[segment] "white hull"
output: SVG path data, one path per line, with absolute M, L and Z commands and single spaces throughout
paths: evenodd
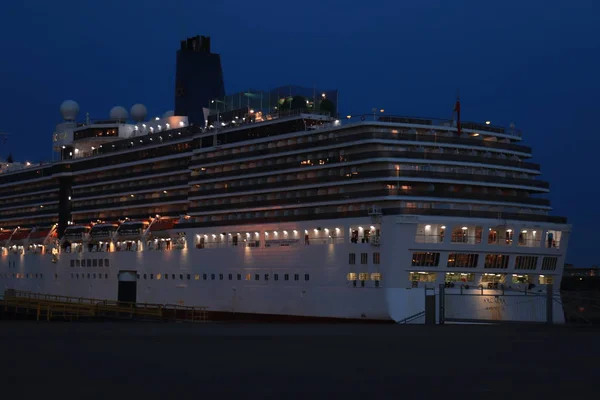
M 416 223 L 436 219 L 448 224 L 465 224 L 464 220 L 430 217 L 418 217 L 408 224 L 393 216 L 388 216 L 381 223 L 381 243 L 379 247 L 368 243 L 350 243 L 349 237 L 341 238 L 337 244 L 302 244 L 288 247 L 276 246 L 264 247 L 227 246 L 216 248 L 196 248 L 192 239 L 200 232 L 260 231 L 289 230 L 296 229 L 301 232 L 316 227 L 340 227 L 342 232 L 347 232 L 353 224 L 372 224 L 370 218 L 304 222 L 246 227 L 221 227 L 186 230 L 188 242 L 184 249 L 102 252 L 60 253 L 55 263 L 51 254 L 16 254 L 10 251 L 3 253 L 0 264 L 0 288 L 100 299 L 118 299 L 118 272 L 134 270 L 137 275 L 137 302 L 206 306 L 211 311 L 313 317 L 389 320 L 401 321 L 425 310 L 425 287 L 437 288 L 444 280 L 441 273 L 435 282 L 413 284 L 409 279 L 409 271 L 425 268 L 411 266 L 412 253 L 416 250 L 430 249 L 440 251 L 446 258 L 446 253 L 466 250 L 483 254 L 490 249 L 488 244 L 469 245 L 449 243 L 429 244 L 415 243 Z M 482 296 L 448 296 L 447 312 L 468 319 L 477 319 L 533 321 L 545 320 L 545 304 L 543 295 L 534 301 L 518 292 L 523 286 L 507 284 L 505 303 L 500 311 L 490 311 Z M 381 281 L 368 280 L 356 286 L 346 278 L 349 273 L 381 273 Z M 521 249 L 516 246 L 508 251 L 543 255 L 550 252 L 560 257 L 560 266 L 566 250 L 566 238 L 559 254 L 553 249 Z M 471 287 L 476 287 L 486 270 L 480 265 L 472 270 L 478 279 Z M 109 266 L 87 266 L 87 259 L 108 261 Z M 562 311 L 555 305 L 555 322 L 563 322 Z M 554 271 L 556 289 L 560 282 L 562 267 Z M 381 264 L 372 264 L 374 251 L 380 254 Z M 86 260 L 86 266 L 71 266 L 72 260 Z M 348 265 L 351 252 L 357 254 L 356 265 Z M 441 265 L 431 270 L 442 273 L 449 270 Z M 362 253 L 368 254 L 368 263 L 361 265 Z M 447 293 L 458 293 L 460 289 L 449 289 Z M 505 272 L 509 275 L 515 272 L 509 267 Z M 423 317 L 410 322 L 424 322 Z M 470 289 L 468 293 L 476 293 L 480 290 Z M 528 306 L 518 306 L 526 300 Z M 484 291 L 493 294 L 500 291 Z M 283 279 L 286 273 L 290 280 Z

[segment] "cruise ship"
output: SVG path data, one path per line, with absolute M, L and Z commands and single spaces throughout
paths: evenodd
M 79 297 L 208 307 L 208 312 L 271 317 L 332 318 L 349 320 L 422 321 L 427 291 L 465 294 L 453 311 L 470 320 L 492 311 L 495 319 L 534 319 L 543 311 L 517 305 L 533 291 L 559 288 L 571 227 L 565 218 L 550 215 L 549 184 L 539 179 L 540 165 L 531 162 L 532 152 L 515 126 L 501 127 L 491 124 L 460 121 L 459 102 L 455 119 L 420 118 L 390 115 L 378 108 L 361 115 L 339 114 L 337 91 L 293 86 L 225 95 L 220 57 L 210 51 L 210 38 L 199 36 L 183 40 L 178 51 L 174 110 L 157 117 L 149 117 L 145 106 L 114 107 L 103 121 L 80 115 L 78 103 L 68 100 L 59 107 L 62 118 L 51 139 L 56 159 L 46 164 L 5 163 L 0 170 L 0 288 Z M 486 293 L 502 304 L 502 312 L 490 309 L 477 295 Z M 563 321 L 561 311 L 554 309 L 554 321 Z

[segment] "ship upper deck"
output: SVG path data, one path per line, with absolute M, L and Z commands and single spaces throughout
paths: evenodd
M 206 213 L 243 212 L 263 207 L 295 207 L 278 193 L 285 191 L 318 207 L 321 202 L 356 202 L 376 195 L 388 202 L 391 209 L 411 207 L 412 201 L 463 203 L 460 208 L 490 199 L 489 212 L 515 212 L 524 207 L 526 212 L 541 217 L 550 209 L 548 200 L 531 196 L 548 192 L 548 183 L 533 179 L 539 172 L 539 165 L 523 160 L 531 157 L 531 148 L 521 144 L 522 134 L 513 127 L 508 129 L 485 123 L 462 122 L 461 133 L 451 120 L 397 116 L 378 113 L 333 118 L 324 113 L 303 110 L 264 114 L 256 110 L 241 109 L 208 115 L 206 128 L 189 125 L 166 129 L 149 129 L 147 124 L 139 123 L 128 132 L 138 132 L 133 137 L 103 136 L 101 144 L 92 151 L 72 151 L 73 157 L 0 175 L 0 187 L 26 196 L 30 195 L 29 182 L 69 176 L 69 209 L 77 221 L 100 218 L 137 217 L 156 214 L 192 215 L 204 221 Z M 45 190 L 54 187 L 58 197 L 58 180 L 54 179 L 35 189 L 36 197 L 5 203 L 15 210 L 5 211 L 7 223 L 18 217 L 22 226 L 29 215 L 46 213 L 49 205 L 41 201 Z M 94 126 L 80 126 L 83 142 L 73 141 L 74 146 L 94 140 Z M 146 131 L 141 135 L 138 128 L 144 125 Z M 98 132 L 110 129 L 104 124 Z M 53 199 L 58 212 L 59 199 Z M 346 206 L 342 205 L 339 212 L 345 213 Z M 246 181 L 254 183 L 250 191 Z M 165 124 L 157 119 L 153 124 Z

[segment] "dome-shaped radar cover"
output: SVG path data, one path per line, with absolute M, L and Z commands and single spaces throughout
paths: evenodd
M 122 122 L 127 120 L 128 116 L 128 112 L 127 111 L 124 107 L 120 106 L 114 106 L 110 111 L 109 116 L 110 120 Z
M 60 112 L 63 119 L 67 121 L 74 121 L 76 118 L 79 112 L 79 107 L 78 103 L 72 100 L 66 100 L 61 104 L 60 108 Z
M 131 108 L 130 113 L 132 118 L 137 122 L 141 122 L 145 120 L 147 115 L 147 111 L 146 107 L 142 104 L 136 104 Z

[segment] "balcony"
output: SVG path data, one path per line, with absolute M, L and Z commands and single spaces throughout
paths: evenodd
M 73 187 L 75 189 L 79 186 L 112 181 L 124 180 L 130 178 L 141 178 L 152 175 L 165 174 L 178 174 L 189 173 L 187 166 L 187 162 L 185 166 L 178 166 L 176 165 L 158 169 L 152 169 L 154 163 L 148 163 L 148 169 L 143 171 L 135 171 L 125 172 L 121 170 L 117 170 L 118 174 L 87 180 L 75 180 Z M 97 176 L 99 174 L 94 172 L 93 176 Z
M 453 144 L 500 150 L 506 150 L 524 153 L 531 154 L 531 147 L 514 144 L 489 141 L 485 141 L 481 139 L 463 138 L 441 135 L 406 133 L 391 133 L 390 129 L 370 128 L 366 132 L 364 127 L 360 127 L 361 133 L 340 136 L 338 131 L 336 136 L 329 139 L 319 140 L 261 149 L 256 149 L 252 151 L 229 154 L 215 157 L 210 157 L 211 153 L 200 153 L 197 159 L 193 160 L 191 164 L 193 166 L 211 163 L 263 156 L 307 149 L 343 144 L 372 139 L 394 140 L 401 141 L 413 141 L 417 144 L 431 143 L 436 146 L 440 144 Z M 352 130 L 359 130 L 359 127 Z
M 539 173 L 539 164 L 521 162 L 496 158 L 442 153 L 413 152 L 399 151 L 374 151 L 358 154 L 354 154 L 337 157 L 326 157 L 323 164 L 318 165 L 337 165 L 344 166 L 347 162 L 361 161 L 376 162 L 380 160 L 385 162 L 390 158 L 394 158 L 398 160 L 393 162 L 402 162 L 402 159 L 429 160 L 445 161 L 477 163 L 493 166 L 498 165 L 534 170 Z M 299 161 L 279 163 L 274 163 L 270 165 L 264 165 L 253 168 L 239 169 L 222 172 L 205 173 L 194 178 L 193 182 L 200 182 L 203 180 L 234 177 L 267 172 L 274 172 L 274 168 L 281 173 L 289 169 L 297 169 L 302 168 L 310 171 L 311 164 L 304 165 Z
M 251 224 L 262 223 L 260 224 L 294 221 L 320 220 L 342 218 L 350 218 L 363 217 L 367 216 L 366 210 L 330 212 L 326 212 L 316 215 L 313 207 L 305 207 L 299 209 L 299 213 L 292 215 L 281 215 L 270 217 L 247 217 L 216 221 L 210 220 L 199 222 L 195 222 L 183 223 L 178 225 L 181 229 L 211 227 L 218 225 L 223 226 Z M 384 215 L 410 215 L 441 216 L 467 218 L 485 218 L 494 220 L 499 219 L 539 222 L 546 222 L 563 224 L 568 222 L 565 217 L 533 214 L 503 213 L 488 211 L 453 210 L 447 209 L 426 209 L 410 208 L 391 207 L 383 209 Z M 144 218 L 144 214 L 139 216 L 130 216 L 130 218 Z
M 542 181 L 514 178 L 509 178 L 478 174 L 462 174 L 439 172 L 398 170 L 400 171 L 384 170 L 370 171 L 341 176 L 337 174 L 333 176 L 323 176 L 312 178 L 289 180 L 284 180 L 276 182 L 269 182 L 258 184 L 253 184 L 233 186 L 228 182 L 228 188 L 206 189 L 199 189 L 193 188 L 190 193 L 190 197 L 208 195 L 229 194 L 267 189 L 286 188 L 284 187 L 295 188 L 306 185 L 329 183 L 342 183 L 365 179 L 384 178 L 390 178 L 394 179 L 409 178 L 451 180 L 492 183 L 496 183 L 508 185 L 528 186 L 541 189 L 549 189 L 549 183 Z
M 77 191 L 74 191 L 73 196 L 74 199 L 78 200 L 82 198 L 94 197 L 110 195 L 121 195 L 124 193 L 142 191 L 150 191 L 154 189 L 170 189 L 174 187 L 186 187 L 188 184 L 188 178 L 172 181 L 162 182 L 151 184 L 147 184 L 142 180 L 136 181 L 134 186 L 106 189 L 102 189 L 95 187 L 91 190 L 88 188 Z
M 24 207 L 30 205 L 42 204 L 46 205 L 46 204 L 54 202 L 58 202 L 58 190 L 54 192 L 41 195 L 36 195 L 38 198 L 24 200 L 23 197 L 17 197 L 9 199 L 4 200 L 0 200 L 0 208 L 7 209 L 5 208 L 22 206 Z
M 120 201 L 118 197 L 111 202 L 102 204 L 80 205 L 74 205 L 72 209 L 73 212 L 82 212 L 98 210 L 108 211 L 112 208 L 118 208 L 150 205 L 164 203 L 170 203 L 178 201 L 183 201 L 187 200 L 187 195 L 176 195 L 172 196 L 168 196 L 153 198 L 137 199 L 126 201 Z M 147 212 L 144 217 L 145 218 L 149 217 L 148 216 Z M 128 216 L 132 219 L 136 217 Z
M 549 206 L 549 200 L 545 199 L 540 199 L 518 196 L 504 196 L 485 194 L 460 192 L 454 192 L 441 189 L 427 190 L 408 190 L 386 189 L 381 189 L 377 190 L 349 192 L 333 194 L 301 197 L 283 198 L 269 200 L 251 201 L 201 206 L 191 207 L 189 212 L 216 211 L 221 210 L 250 208 L 270 206 L 279 206 L 295 204 L 301 205 L 305 203 L 337 201 L 353 199 L 395 196 L 418 197 L 445 198 L 471 200 L 480 200 L 540 205 L 545 206 Z

